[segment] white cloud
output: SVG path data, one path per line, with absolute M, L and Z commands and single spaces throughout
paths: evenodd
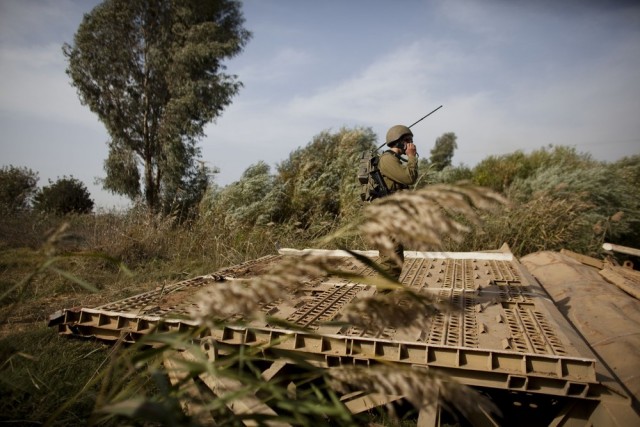
M 256 61 L 252 61 L 251 64 L 245 64 L 235 71 L 238 75 L 242 76 L 242 80 L 250 84 L 268 84 L 274 81 L 283 81 L 300 73 L 300 69 L 306 67 L 314 61 L 312 56 L 308 52 L 290 47 L 286 47 L 281 49 L 272 56 Z
M 299 96 L 293 98 L 288 106 L 289 113 L 296 117 L 323 117 L 350 122 L 366 123 L 381 120 L 397 120 L 407 111 L 424 100 L 424 92 L 429 88 L 429 73 L 433 71 L 433 64 L 422 60 L 420 44 L 415 43 L 411 46 L 394 51 L 375 59 L 358 74 L 353 77 L 337 82 L 330 86 L 317 89 L 313 95 L 307 97 Z
M 4 48 L 0 50 L 0 111 L 32 115 L 36 118 L 45 118 L 87 125 L 93 125 L 98 121 L 87 108 L 81 105 L 75 90 L 70 84 L 70 80 L 64 71 L 66 65 L 59 45 L 51 44 L 40 47 L 15 47 L 10 49 Z
M 223 169 L 219 180 L 223 185 L 237 179 L 249 165 L 263 159 L 272 164 L 285 160 L 292 150 L 305 145 L 322 130 L 337 130 L 342 126 L 370 126 L 382 137 L 390 125 L 411 123 L 442 103 L 444 108 L 414 128 L 421 155 L 426 157 L 436 138 L 447 131 L 457 133 L 459 146 L 454 162 L 473 164 L 491 154 L 505 154 L 517 149 L 530 150 L 549 144 L 576 144 L 582 140 L 592 144 L 611 140 L 638 141 L 640 101 L 640 39 L 636 14 L 614 11 L 591 13 L 589 8 L 576 15 L 554 14 L 554 2 L 546 2 L 544 7 L 521 2 L 467 0 L 429 3 L 428 14 L 420 15 L 407 6 L 407 25 L 398 32 L 373 31 L 354 5 L 341 6 L 341 17 L 353 16 L 343 44 L 325 45 L 335 33 L 318 34 L 319 26 L 312 35 L 299 19 L 287 21 L 290 5 L 254 3 L 255 13 L 246 23 L 255 35 L 243 54 L 229 62 L 229 73 L 237 74 L 245 86 L 217 122 L 206 128 L 207 137 L 202 142 L 204 160 Z M 69 41 L 82 16 L 91 7 L 77 2 L 6 0 L 0 4 L 0 113 L 18 112 L 44 128 L 51 121 L 69 125 L 69 131 L 79 133 L 89 126 L 94 140 L 108 137 L 94 115 L 81 105 L 64 71 L 65 65 L 60 48 L 62 41 Z M 67 164 L 55 174 L 80 176 L 78 161 Z M 93 151 L 93 170 L 100 170 L 104 149 Z M 626 143 L 604 153 L 613 156 L 633 147 Z M 386 22 L 373 8 L 368 16 Z M 51 36 L 51 28 L 57 28 L 57 36 Z M 587 145 L 592 152 L 601 146 Z M 367 47 L 354 52 L 354 46 Z

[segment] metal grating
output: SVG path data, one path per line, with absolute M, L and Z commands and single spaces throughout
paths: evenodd
M 405 253 L 406 260 L 401 279 L 402 283 L 418 292 L 430 293 L 440 301 L 451 303 L 457 310 L 436 314 L 426 329 L 397 330 L 390 328 L 375 333 L 357 328 L 342 329 L 326 322 L 339 319 L 342 311 L 352 300 L 375 294 L 375 289 L 334 277 L 310 278 L 304 290 L 292 301 L 273 301 L 261 308 L 264 312 L 315 332 L 305 333 L 253 322 L 249 327 L 226 327 L 208 331 L 208 338 L 229 344 L 285 348 L 324 357 L 327 366 L 386 361 L 440 369 L 464 384 L 593 399 L 617 394 L 599 383 L 594 355 L 583 351 L 586 346 L 575 346 L 563 332 L 567 326 L 558 325 L 553 305 L 547 304 L 545 294 L 536 282 L 530 280 L 510 254 L 498 253 Z M 181 331 L 198 326 L 185 315 L 198 300 L 197 291 L 230 277 L 247 279 L 260 274 L 281 260 L 284 255 L 274 255 L 227 268 L 211 275 L 196 278 L 92 309 L 66 310 L 51 321 L 62 333 L 132 341 L 154 330 Z M 376 274 L 373 270 L 360 264 L 346 254 L 336 251 L 329 254 L 337 258 L 337 269 L 366 276 Z M 404 305 L 401 300 L 397 309 L 402 310 Z M 364 253 L 374 259 L 377 254 Z
M 365 288 L 361 286 L 347 283 L 343 283 L 332 287 L 332 288 L 321 293 L 318 297 L 310 301 L 301 308 L 287 318 L 287 320 L 300 326 L 308 328 L 312 330 L 316 330 L 321 322 L 326 322 L 334 319 L 341 309 L 354 299 L 357 294 Z

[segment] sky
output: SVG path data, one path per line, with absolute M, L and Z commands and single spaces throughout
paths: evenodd
M 319 132 L 367 126 L 375 132 L 381 145 L 388 128 L 397 124 L 409 125 L 440 105 L 444 107 L 412 128 L 420 157 L 428 157 L 436 139 L 444 133 L 455 132 L 458 144 L 452 163 L 473 166 L 488 156 L 535 150 L 552 144 L 571 146 L 600 160 L 612 162 L 629 155 L 640 154 L 640 1 L 553 0 L 244 0 L 245 27 L 254 34 L 241 54 L 225 62 L 228 73 L 235 74 L 244 85 L 222 115 L 205 128 L 206 136 L 200 142 L 203 162 L 220 170 L 214 181 L 222 187 L 236 181 L 249 166 L 263 160 L 272 166 L 272 171 L 296 149 L 307 145 Z M 103 124 L 81 103 L 65 71 L 67 65 L 62 52 L 62 43 L 71 43 L 83 16 L 100 2 L 95 0 L 0 0 L 0 166 L 26 167 L 39 173 L 41 187 L 66 175 L 83 181 L 99 209 L 126 208 L 128 200 L 104 191 L 96 180 L 105 176 L 103 168 L 109 137 Z

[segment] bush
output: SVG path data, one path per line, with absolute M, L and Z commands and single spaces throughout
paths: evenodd
M 617 164 L 593 163 L 588 167 L 567 167 L 561 163 L 544 168 L 540 167 L 527 178 L 515 178 L 506 191 L 511 205 L 500 212 L 484 218 L 483 230 L 472 234 L 460 245 L 452 244 L 451 250 L 481 250 L 498 247 L 507 242 L 514 253 L 519 256 L 538 251 L 567 249 L 594 256 L 599 256 L 604 241 L 635 246 L 640 238 L 640 200 L 637 196 L 640 156 L 635 160 L 629 159 Z
M 376 137 L 370 129 L 343 129 L 335 133 L 323 132 L 315 137 L 306 147 L 298 149 L 291 153 L 288 159 L 279 164 L 275 174 L 271 174 L 269 166 L 263 162 L 250 166 L 239 180 L 221 189 L 215 189 L 209 193 L 201 205 L 201 216 L 214 217 L 220 222 L 228 226 L 242 226 L 265 225 L 270 223 L 285 224 L 294 224 L 301 229 L 317 228 L 322 225 L 316 232 L 327 231 L 326 224 L 332 224 L 345 218 L 351 218 L 361 210 L 362 206 L 356 181 L 356 170 L 360 153 L 365 150 L 374 150 Z
M 476 184 L 487 187 L 500 192 L 506 192 L 511 184 L 517 179 L 526 179 L 532 176 L 540 169 L 544 169 L 554 166 L 562 166 L 566 168 L 584 168 L 598 163 L 591 159 L 590 155 L 576 152 L 575 148 L 560 146 L 551 146 L 534 151 L 528 155 L 520 150 L 503 156 L 490 156 L 486 158 L 473 168 L 473 179 Z
M 419 167 L 419 177 L 416 183 L 416 188 L 423 188 L 429 185 L 436 184 L 453 184 L 462 181 L 467 181 L 472 180 L 473 176 L 471 169 L 463 164 L 456 166 L 448 166 L 439 171 L 433 168 L 426 162 L 421 159 Z
M 277 218 L 281 223 L 291 219 L 300 222 L 303 228 L 325 221 L 351 217 L 361 210 L 362 204 L 359 194 L 359 187 L 356 182 L 356 173 L 360 155 L 363 151 L 375 149 L 376 137 L 370 128 L 343 129 L 335 133 L 323 132 L 316 136 L 305 148 L 294 151 L 287 160 L 278 165 L 275 181 L 276 190 L 284 196 L 284 202 L 280 207 Z
M 219 222 L 230 226 L 235 225 L 246 225 L 265 224 L 270 222 L 277 207 L 277 200 L 274 196 L 274 178 L 270 173 L 270 166 L 261 161 L 246 169 L 239 180 L 221 189 L 215 189 L 206 196 L 201 205 L 201 211 L 206 216 L 215 215 Z
M 76 213 L 80 214 L 89 213 L 93 210 L 94 204 L 87 189 L 82 182 L 72 177 L 64 177 L 58 179 L 55 183 L 50 180 L 50 185 L 45 187 L 36 194 L 34 206 L 38 211 L 62 215 L 72 213 Z
M 14 213 L 20 211 L 26 210 L 30 207 L 31 201 L 37 191 L 38 174 L 29 169 L 22 167 L 5 166 L 0 169 L 0 211 L 4 211 L 4 213 Z

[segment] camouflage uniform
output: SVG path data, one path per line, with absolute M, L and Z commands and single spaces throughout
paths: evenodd
M 379 168 L 382 175 L 388 188 L 392 193 L 406 189 L 417 181 L 418 174 L 418 160 L 417 156 L 408 157 L 407 165 L 403 165 L 400 155 L 389 150 L 381 155 L 379 163 Z M 383 269 L 398 281 L 399 279 L 404 261 L 404 248 L 402 244 L 394 240 L 395 242 L 392 253 L 380 251 L 380 259 Z M 395 254 L 402 261 L 399 265 L 393 258 Z

